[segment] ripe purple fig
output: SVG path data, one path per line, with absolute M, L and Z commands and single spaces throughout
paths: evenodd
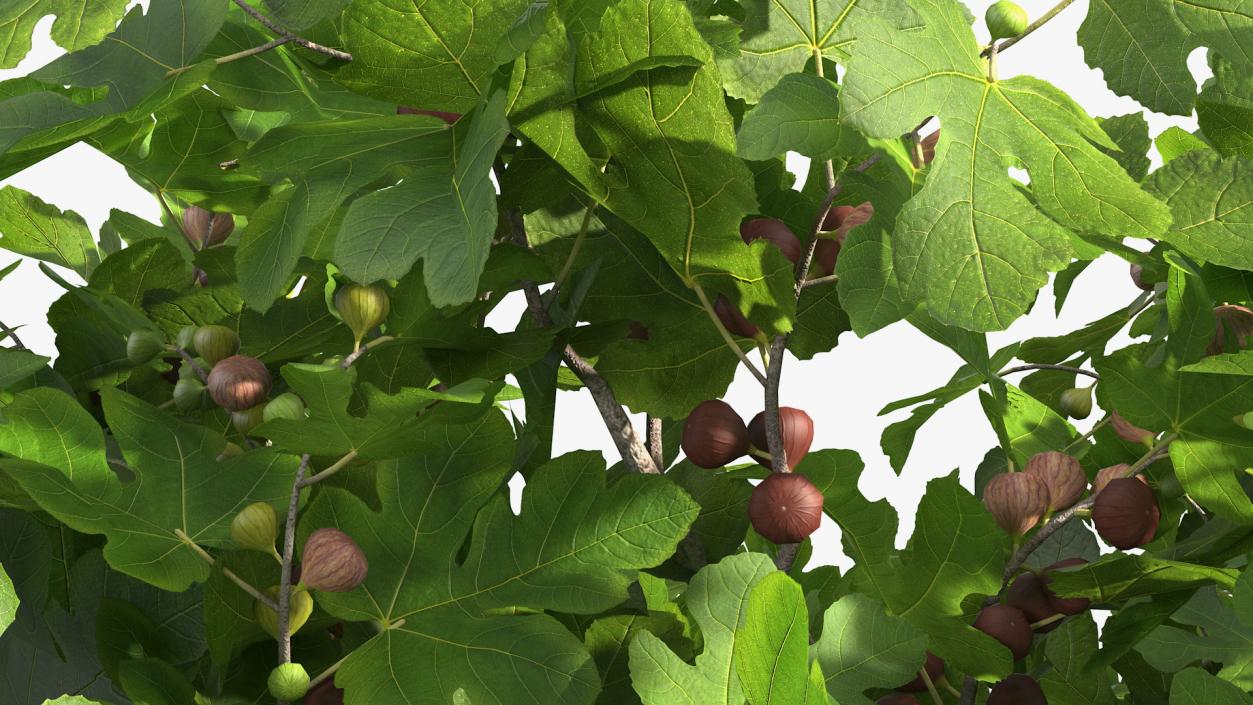
M 215 365 L 220 361 L 237 353 L 240 346 L 240 338 L 234 330 L 221 325 L 207 325 L 198 328 L 193 337 L 193 343 L 197 354 L 201 357 L 211 366 Z
M 192 206 L 184 211 L 182 221 L 184 235 L 194 249 L 200 250 L 219 245 L 225 241 L 233 231 L 235 226 L 233 215 L 229 213 L 217 213 L 211 212 L 198 206 Z
M 1091 414 L 1093 406 L 1092 387 L 1076 387 L 1062 391 L 1059 398 L 1059 405 L 1068 417 L 1076 419 L 1085 419 Z
M 1087 479 L 1079 461 L 1067 454 L 1056 451 L 1049 451 L 1036 454 L 1030 458 L 1022 471 L 1039 479 L 1046 488 L 1049 496 L 1049 511 L 1055 512 L 1068 508 L 1076 503 L 1087 489 Z
M 1214 314 L 1216 321 L 1216 329 L 1213 337 L 1206 351 L 1207 355 L 1216 355 L 1226 352 L 1229 340 L 1233 350 L 1241 350 L 1253 344 L 1253 311 L 1244 306 L 1234 305 L 1222 305 L 1214 309 Z
M 754 488 L 749 500 L 748 511 L 751 523 L 758 534 L 777 544 L 798 543 L 817 530 L 821 521 L 824 495 L 803 475 L 791 473 L 773 473 Z
M 1023 659 L 1030 651 L 1032 642 L 1032 632 L 1029 618 L 1018 608 L 1001 604 L 994 604 L 983 608 L 975 620 L 973 626 L 997 640 L 1010 650 L 1015 661 Z
M 814 438 L 814 425 L 811 417 L 802 410 L 790 407 L 779 407 L 779 415 L 784 451 L 789 469 L 794 469 L 808 453 Z M 753 447 L 764 452 L 768 452 L 768 442 L 765 425 L 765 411 L 758 413 L 750 422 L 747 427 L 749 439 Z M 771 460 L 754 454 L 753 459 L 765 467 L 771 467 Z
M 1038 683 L 1031 677 L 1021 674 L 1014 674 L 992 687 L 985 705 L 1048 705 L 1048 701 Z
M 927 650 L 923 668 L 933 683 L 937 680 L 944 674 L 945 666 L 945 662 L 937 656 Z M 926 690 L 926 684 L 921 675 L 917 675 L 914 679 L 903 685 L 897 687 L 896 690 L 909 693 L 916 692 L 922 692 Z
M 741 237 L 745 243 L 750 243 L 757 239 L 764 238 L 777 247 L 794 265 L 799 261 L 801 253 L 801 243 L 788 226 L 778 219 L 760 217 L 751 219 L 743 223 L 740 228 Z
M 991 479 L 984 489 L 983 503 L 1001 528 L 1012 536 L 1021 536 L 1035 526 L 1049 509 L 1049 490 L 1035 475 L 1024 472 L 1001 473 Z
M 1086 611 L 1090 605 L 1090 599 L 1082 597 L 1058 597 L 1050 589 L 1047 593 L 1054 610 L 1059 613 L 1067 615 L 1075 615 Z M 1076 566 L 1086 565 L 1089 561 L 1078 557 L 1072 557 L 1058 562 L 1046 567 L 1040 581 L 1046 589 L 1051 580 L 1048 576 L 1048 572 Z
M 878 705 L 921 705 L 918 699 L 913 695 L 906 693 L 890 693 L 876 701 Z
M 329 678 L 311 688 L 302 701 L 302 705 L 345 705 L 344 695 L 344 691 L 334 685 L 334 678 Z
M 1130 266 L 1130 276 L 1136 287 L 1144 291 L 1153 291 L 1155 287 L 1154 283 L 1145 280 L 1143 266 L 1133 263 Z
M 328 592 L 345 592 L 353 590 L 365 580 L 368 572 L 368 561 L 354 540 L 339 529 L 323 528 L 313 532 L 305 542 L 301 558 L 301 584 L 308 588 Z
M 719 468 L 748 453 L 749 444 L 748 432 L 743 421 L 731 406 L 720 400 L 708 400 L 696 406 L 685 421 L 681 443 L 681 448 L 692 463 L 703 468 Z
M 224 359 L 215 364 L 208 377 L 207 387 L 213 401 L 228 411 L 243 411 L 258 406 L 264 402 L 272 384 L 271 375 L 262 362 L 255 358 L 239 355 L 235 355 Z
M 462 113 L 440 111 L 423 109 L 407 106 L 398 106 L 396 112 L 399 115 L 410 114 L 436 117 L 451 125 L 457 121 L 462 117 Z
M 1123 550 L 1138 547 L 1150 541 L 1154 535 L 1160 518 L 1160 513 L 1153 491 L 1143 482 L 1136 478 L 1119 478 L 1110 480 L 1096 496 L 1092 511 L 1092 519 L 1099 535 L 1110 545 Z
M 938 129 L 934 132 L 929 134 L 921 140 L 921 144 L 924 164 L 928 165 L 934 161 L 936 148 L 942 131 Z
M 1133 425 L 1115 411 L 1110 414 L 1110 426 L 1119 438 L 1128 443 L 1140 443 L 1151 446 L 1156 438 L 1157 433 Z
M 714 310 L 719 319 L 727 330 L 734 335 L 747 338 L 757 338 L 760 333 L 760 329 L 743 315 L 736 306 L 732 304 L 725 296 L 719 295 L 714 304 Z
M 1130 465 L 1123 463 L 1104 468 L 1099 471 L 1092 482 L 1092 495 L 1095 496 L 1107 485 L 1110 480 L 1125 477 L 1132 470 Z M 1140 478 L 1142 482 L 1144 478 Z
M 1006 590 L 1002 599 L 1003 604 L 1020 609 L 1026 616 L 1029 623 L 1038 622 L 1059 613 L 1054 608 L 1042 581 L 1034 572 L 1024 572 L 1015 578 Z M 1038 630 L 1048 631 L 1059 623 L 1055 622 Z

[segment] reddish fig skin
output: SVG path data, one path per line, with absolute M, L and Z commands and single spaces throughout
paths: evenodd
M 927 650 L 923 667 L 933 684 L 944 674 L 945 666 L 945 662 L 937 656 Z M 909 682 L 895 689 L 907 693 L 922 692 L 926 690 L 926 684 L 920 674 Z
M 1087 478 L 1078 460 L 1064 453 L 1056 451 L 1048 451 L 1034 455 L 1025 465 L 1023 472 L 1034 476 L 1043 483 L 1049 493 L 1049 511 L 1055 512 L 1068 508 L 1076 503 L 1087 489 Z
M 921 140 L 921 145 L 923 153 L 924 164 L 929 165 L 934 161 L 936 148 L 942 131 L 938 129 L 936 131 L 928 135 Z
M 814 438 L 814 426 L 812 418 L 802 410 L 790 407 L 779 407 L 779 416 L 784 449 L 789 469 L 794 469 L 808 453 Z M 748 425 L 748 436 L 753 447 L 762 451 L 768 451 L 768 441 L 765 428 L 765 411 L 757 414 Z M 753 458 L 760 464 L 766 467 L 771 467 L 771 461 L 766 458 L 754 455 Z
M 308 588 L 328 592 L 349 592 L 364 582 L 368 572 L 368 563 L 364 555 L 353 539 L 339 529 L 323 528 L 313 532 L 306 541 L 301 557 L 301 583 Z
M 335 687 L 333 678 L 330 678 L 312 687 L 304 697 L 302 701 L 302 705 L 345 705 L 344 692 L 342 689 Z
M 820 229 L 825 232 L 825 236 L 818 239 L 815 249 L 813 269 L 815 276 L 827 276 L 836 274 L 836 261 L 849 232 L 853 229 L 868 222 L 875 214 L 873 204 L 868 201 L 857 206 L 843 205 L 834 206 L 827 212 Z
M 973 626 L 994 638 L 1010 650 L 1015 661 L 1025 658 L 1030 652 L 1032 641 L 1032 632 L 1029 617 L 1021 610 L 1015 607 L 999 604 L 995 604 L 984 607 L 975 620 Z
M 723 325 L 731 334 L 746 338 L 757 338 L 760 333 L 760 329 L 750 321 L 723 295 L 719 295 L 714 304 L 714 311 Z
M 838 256 L 842 248 L 843 238 L 838 239 L 820 238 L 815 245 L 814 257 L 812 265 L 814 276 L 830 276 L 836 274 L 836 264 Z
M 801 255 L 801 245 L 800 241 L 787 225 L 777 219 L 760 217 L 751 219 L 743 223 L 740 228 L 741 237 L 746 244 L 758 239 L 764 238 L 778 248 L 789 261 L 794 265 L 798 263 Z
M 650 339 L 650 331 L 645 325 L 637 321 L 629 321 L 627 339 L 646 341 Z
M 1128 443 L 1140 443 L 1152 446 L 1157 433 L 1139 427 L 1132 424 L 1115 411 L 1110 415 L 1110 426 L 1119 438 Z
M 1122 550 L 1138 547 L 1150 542 L 1156 531 L 1161 516 L 1153 491 L 1143 482 L 1135 478 L 1112 479 L 1097 495 L 1092 510 L 1092 518 L 1099 535 L 1110 545 Z
M 1017 577 L 1006 590 L 1002 600 L 1003 604 L 1017 608 L 1025 614 L 1030 623 L 1035 623 L 1057 614 L 1050 600 L 1049 595 L 1042 581 L 1036 574 L 1029 572 L 1024 572 Z M 1055 622 L 1038 630 L 1047 631 L 1059 623 Z
M 1092 485 L 1092 495 L 1095 496 L 1113 479 L 1126 477 L 1131 470 L 1131 466 L 1124 463 L 1101 469 L 1093 480 Z M 1141 475 L 1136 477 L 1141 481 L 1147 483 Z
M 424 115 L 438 118 L 450 125 L 456 122 L 462 117 L 461 113 L 439 111 L 423 109 L 407 106 L 397 106 L 396 115 Z
M 1079 614 L 1090 608 L 1090 602 L 1089 598 L 1077 597 L 1071 598 L 1059 597 L 1046 588 L 1051 581 L 1047 574 L 1052 571 L 1088 564 L 1087 560 L 1077 557 L 1072 557 L 1058 562 L 1046 567 L 1041 578 L 1041 582 L 1046 591 L 1054 610 L 1059 613 L 1071 616 Z
M 1013 674 L 992 688 L 985 705 L 1047 705 L 1047 700 L 1042 690 L 1037 682 L 1029 676 L 1022 674 Z
M 1153 291 L 1155 287 L 1154 283 L 1145 281 L 1144 276 L 1143 266 L 1132 263 L 1130 266 L 1130 276 L 1136 287 L 1144 291 Z
M 985 506 L 1002 529 L 1013 536 L 1021 536 L 1035 526 L 1048 510 L 1049 500 L 1048 488 L 1035 476 L 1024 472 L 998 474 L 990 480 L 984 490 L 983 501 Z
M 913 695 L 906 693 L 891 693 L 881 698 L 877 701 L 877 705 L 921 705 L 920 701 Z
M 800 543 L 820 526 L 824 498 L 818 488 L 802 475 L 791 473 L 773 473 L 756 487 L 751 494 L 748 506 L 748 513 L 752 524 L 757 533 L 776 544 Z
M 697 466 L 708 469 L 722 467 L 747 454 L 749 447 L 748 431 L 742 419 L 731 406 L 720 400 L 708 400 L 696 406 L 685 421 L 681 443 L 681 447 L 689 460 Z
M 214 402 L 230 412 L 238 412 L 253 408 L 264 402 L 272 384 L 272 378 L 264 364 L 255 358 L 235 354 L 218 362 L 209 374 L 207 386 Z
M 1246 307 L 1237 305 L 1223 305 L 1214 309 L 1216 328 L 1214 335 L 1206 351 L 1207 355 L 1215 355 L 1225 353 L 1229 345 L 1235 350 L 1244 349 L 1253 345 L 1253 311 Z

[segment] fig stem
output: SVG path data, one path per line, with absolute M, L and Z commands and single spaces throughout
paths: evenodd
M 1112 416 L 1107 414 L 1104 418 L 1097 422 L 1093 427 L 1064 448 L 1061 452 L 1068 453 L 1072 449 L 1091 438 L 1097 432 L 1112 421 Z
M 840 277 L 836 274 L 824 276 L 806 280 L 802 285 L 803 288 L 807 288 L 824 284 L 837 282 Z
M 175 399 L 171 399 L 164 402 L 156 407 L 159 409 L 167 409 L 175 405 Z
M 377 347 L 396 340 L 393 336 L 383 335 L 370 341 L 364 345 L 360 345 L 360 341 L 357 342 L 354 352 L 345 357 L 339 366 L 343 369 L 347 369 L 361 357 Z
M 308 49 L 345 61 L 353 61 L 353 56 L 349 53 L 334 49 L 311 41 L 295 35 L 251 6 L 244 0 L 234 0 L 236 5 L 272 32 L 286 38 L 295 43 Z
M 1040 620 L 1029 625 L 1033 631 L 1037 629 L 1057 622 L 1065 618 L 1065 614 L 1058 613 L 1046 618 Z
M 190 365 L 202 382 L 207 384 L 208 380 L 208 372 L 185 350 L 181 348 L 175 348 L 175 351 Z
M 1101 378 L 1098 373 L 1080 368 L 1066 365 L 1037 363 L 1035 364 L 1026 364 L 1010 368 L 1003 370 L 996 375 L 999 377 L 1003 377 L 1007 375 L 1022 372 L 1036 370 L 1055 370 L 1069 372 L 1077 374 L 1085 375 L 1099 381 Z
M 1060 2 L 1029 25 L 1021 34 L 992 45 L 982 53 L 987 57 L 993 51 L 1002 52 L 1020 41 L 1044 25 L 1074 2 L 1074 0 L 1062 0 Z
M 990 82 L 995 83 L 997 80 L 997 60 L 999 52 L 999 46 L 996 42 L 992 42 L 985 53 L 988 62 L 987 77 Z
M 918 672 L 923 682 L 931 696 L 935 705 L 944 705 L 943 701 L 935 685 L 925 667 Z
M 273 610 L 277 612 L 278 606 L 274 601 L 249 583 L 229 568 L 223 567 L 222 571 L 224 575 L 256 600 Z M 187 534 L 181 529 L 175 529 L 174 534 L 197 555 L 204 560 L 211 566 L 217 565 L 216 559 L 200 546 Z
M 302 455 L 294 478 L 285 522 L 277 613 L 278 643 L 278 661 L 280 665 L 291 662 L 290 605 L 292 570 L 297 516 L 300 495 L 305 475 L 309 467 L 310 455 L 306 453 Z
M 0 321 L 0 332 L 13 341 L 17 350 L 28 350 L 27 346 L 24 344 L 18 336 L 15 330 Z
M 958 705 L 973 705 L 978 691 L 978 683 L 972 676 L 966 676 L 963 681 L 962 688 L 958 702 Z
M 654 462 L 660 470 L 665 465 L 664 458 L 663 424 L 661 419 L 650 415 L 646 415 L 646 428 L 647 432 L 646 441 L 646 446 L 650 453 Z
M 941 675 L 938 681 L 939 684 L 943 686 L 948 693 L 955 697 L 960 697 L 960 692 L 950 684 L 945 676 Z
M 550 303 L 556 300 L 558 294 L 568 277 L 575 261 L 576 261 L 591 224 L 597 206 L 594 202 L 586 208 L 582 222 L 571 249 L 554 283 L 550 296 Z
M 215 58 L 214 65 L 220 65 L 263 53 L 279 46 L 293 41 L 293 37 L 287 36 L 282 36 L 263 44 L 230 54 Z M 171 78 L 194 68 L 196 64 L 192 64 L 167 71 L 165 78 Z
M 303 489 L 303 488 L 320 482 L 330 477 L 340 471 L 356 458 L 359 453 L 355 450 L 351 450 L 332 465 L 310 477 L 297 481 L 298 489 Z
M 712 321 L 715 327 L 727 345 L 736 355 L 740 361 L 761 384 L 766 385 L 766 378 L 753 362 L 749 359 L 734 338 L 720 320 L 707 295 L 698 282 L 692 281 L 692 288 L 696 294 L 702 306 Z

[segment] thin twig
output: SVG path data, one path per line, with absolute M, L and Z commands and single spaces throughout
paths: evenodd
M 203 383 L 208 383 L 208 372 L 196 362 L 195 358 L 190 355 L 187 351 L 181 348 L 175 348 L 175 350 L 192 368 L 196 373 Z
M 283 545 L 278 602 L 278 663 L 283 664 L 291 662 L 290 607 L 290 597 L 295 535 L 300 494 L 305 474 L 308 470 L 310 459 L 309 454 L 303 454 L 292 485 L 286 518 Z
M 29 350 L 29 349 L 18 336 L 15 330 L 0 321 L 0 332 L 2 332 L 15 343 L 16 349 L 21 350 Z
M 354 57 L 349 53 L 322 45 L 296 35 L 252 7 L 244 0 L 234 0 L 235 4 L 252 17 L 265 26 L 272 32 L 286 38 L 300 46 L 345 61 L 352 61 Z
M 229 568 L 223 567 L 222 571 L 224 575 L 251 596 L 272 610 L 277 611 L 278 605 L 270 598 L 245 580 Z M 211 566 L 217 565 L 216 559 L 200 546 L 185 532 L 181 529 L 175 529 L 174 534 L 198 556 L 204 560 Z
M 1035 21 L 1030 24 L 1021 34 L 1003 41 L 998 44 L 993 44 L 983 51 L 983 56 L 989 56 L 994 48 L 999 54 L 1020 41 L 1038 29 L 1074 2 L 1074 0 L 1062 0 L 1059 3 Z
M 550 302 L 555 301 L 560 290 L 566 281 L 577 258 L 590 227 L 591 222 L 595 212 L 597 204 L 593 203 L 585 209 L 584 217 L 569 254 L 554 282 L 553 289 L 550 296 Z
M 294 41 L 291 36 L 281 36 L 266 43 L 214 59 L 214 65 L 220 65 L 263 53 L 279 46 Z M 195 68 L 195 64 L 168 70 L 165 78 L 170 78 Z
M 646 419 L 646 427 L 647 431 L 646 446 L 650 453 L 656 466 L 660 469 L 664 467 L 663 426 L 662 419 L 647 414 Z
M 960 697 L 958 701 L 958 705 L 973 705 L 977 694 L 977 681 L 972 677 L 966 676 L 963 681 L 963 685 Z
M 1062 451 L 1065 453 L 1086 441 L 1095 435 L 1100 429 L 1109 424 L 1112 420 L 1112 415 L 1107 415 L 1099 421 L 1088 431 L 1066 446 Z
M 806 280 L 802 283 L 802 288 L 808 288 L 825 284 L 838 282 L 839 278 L 838 274 L 833 274 L 825 276 Z
M 934 683 L 924 666 L 918 673 L 931 697 L 933 701 L 934 705 L 945 705 Z
M 1003 377 L 1007 375 L 1026 371 L 1039 370 L 1052 370 L 1063 371 L 1078 374 L 1085 375 L 1099 381 L 1101 378 L 1098 373 L 1080 368 L 1066 365 L 1056 364 L 1026 364 L 1003 370 L 996 375 L 999 377 Z
M 316 484 L 326 479 L 340 471 L 355 459 L 358 455 L 358 450 L 351 450 L 332 465 L 312 476 L 306 479 L 301 479 L 298 483 L 301 489 Z
M 347 369 L 361 357 L 370 351 L 386 343 L 394 341 L 395 337 L 383 335 L 370 341 L 345 357 L 340 364 L 341 369 Z
M 759 383 L 765 385 L 766 377 L 746 355 L 732 335 L 722 322 L 704 290 L 697 281 L 692 281 L 692 288 L 701 304 L 713 323 L 715 327 L 730 349 L 736 354 L 740 361 Z

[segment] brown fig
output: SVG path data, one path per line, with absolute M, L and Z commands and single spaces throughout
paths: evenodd
M 1049 489 L 1034 475 L 1023 472 L 1001 473 L 991 479 L 984 489 L 983 503 L 1001 528 L 1011 535 L 1016 537 L 1024 534 L 1036 525 L 1048 510 L 1049 502 Z
M 985 705 L 1047 705 L 1048 701 L 1038 683 L 1029 676 L 1021 674 L 1014 674 L 992 687 Z
M 814 277 L 830 276 L 836 274 L 836 262 L 843 243 L 842 239 L 824 238 L 817 239 L 815 246 L 814 255 L 811 272 Z
M 793 470 L 807 454 L 814 439 L 814 425 L 810 416 L 802 410 L 790 407 L 779 407 L 779 416 L 783 445 L 788 467 Z M 753 447 L 768 454 L 768 442 L 765 425 L 765 411 L 757 414 L 748 425 L 748 436 Z M 754 454 L 753 458 L 761 465 L 771 468 L 771 460 Z
M 1146 291 L 1153 291 L 1155 287 L 1154 283 L 1145 280 L 1143 266 L 1133 263 L 1130 266 L 1130 277 L 1137 288 Z
M 1087 478 L 1078 460 L 1067 454 L 1056 451 L 1049 451 L 1036 454 L 1030 458 L 1022 471 L 1039 479 L 1046 488 L 1049 496 L 1049 511 L 1056 512 L 1073 506 L 1084 493 L 1087 488 Z
M 906 693 L 890 693 L 876 701 L 877 705 L 921 705 L 920 701 L 913 695 Z
M 921 140 L 921 144 L 923 155 L 924 164 L 929 164 L 934 161 L 936 148 L 941 132 L 938 128 L 935 132 L 929 134 Z
M 239 355 L 234 355 L 218 362 L 209 374 L 207 385 L 211 398 L 220 406 L 229 411 L 243 411 L 258 406 L 264 402 L 272 384 L 272 378 L 264 364 L 255 358 Z
M 344 691 L 334 685 L 334 678 L 329 678 L 316 685 L 312 686 L 302 701 L 302 705 L 345 705 Z
M 723 295 L 719 295 L 714 304 L 714 310 L 719 319 L 727 330 L 734 335 L 747 338 L 757 338 L 761 330 L 750 321 Z
M 192 206 L 184 211 L 182 221 L 184 235 L 194 249 L 199 250 L 219 245 L 225 241 L 233 231 L 235 226 L 233 215 L 229 213 L 215 213 L 197 206 Z
M 685 421 L 681 443 L 681 448 L 692 463 L 703 468 L 716 468 L 721 467 L 743 456 L 749 449 L 748 432 L 743 421 L 731 406 L 720 400 L 708 400 L 696 406 Z
M 408 106 L 398 106 L 396 112 L 399 115 L 411 114 L 416 115 L 424 115 L 439 118 L 448 124 L 452 124 L 456 122 L 462 117 L 461 113 L 421 109 Z
M 857 206 L 843 205 L 833 206 L 826 215 L 821 226 L 821 230 L 828 233 L 833 233 L 836 241 L 842 244 L 850 230 L 866 223 L 871 220 L 875 212 L 873 204 L 867 201 Z
M 748 513 L 752 524 L 757 533 L 776 544 L 798 543 L 817 530 L 821 522 L 823 503 L 823 494 L 803 475 L 791 473 L 773 473 L 754 488 L 749 500 Z
M 1059 613 L 1067 615 L 1075 615 L 1086 611 L 1090 605 L 1090 599 L 1082 597 L 1059 597 L 1048 589 L 1047 593 L 1054 610 Z M 1046 588 L 1052 580 L 1047 574 L 1051 571 L 1087 564 L 1087 560 L 1077 557 L 1072 557 L 1058 562 L 1046 567 L 1040 581 Z
M 1092 519 L 1099 535 L 1110 545 L 1123 550 L 1138 547 L 1150 541 L 1154 535 L 1160 518 L 1160 513 L 1153 491 L 1144 483 L 1135 478 L 1119 478 L 1110 480 L 1096 496 L 1092 511 Z
M 801 253 L 801 245 L 800 241 L 787 225 L 778 219 L 761 217 L 751 219 L 743 223 L 740 228 L 741 237 L 745 243 L 750 243 L 755 240 L 763 238 L 767 240 L 780 250 L 788 260 L 794 264 L 798 263 Z
M 368 572 L 368 561 L 354 540 L 342 531 L 332 528 L 322 528 L 313 532 L 305 542 L 301 558 L 301 584 L 308 588 L 328 592 L 345 592 L 353 590 L 365 580 Z
M 1017 608 L 1023 612 L 1030 623 L 1038 622 L 1059 613 L 1054 608 L 1042 581 L 1034 572 L 1024 572 L 1015 578 L 1006 590 L 1002 599 L 1003 604 Z M 1039 629 L 1039 631 L 1047 631 L 1056 626 L 1057 621 Z
M 994 604 L 983 608 L 975 620 L 973 626 L 997 640 L 1010 650 L 1015 661 L 1023 659 L 1030 651 L 1032 642 L 1032 632 L 1029 618 L 1018 608 L 1001 604 Z
M 1229 345 L 1234 352 L 1253 345 L 1253 311 L 1244 306 L 1234 305 L 1223 305 L 1213 309 L 1216 322 L 1216 330 L 1206 351 L 1207 355 L 1216 355 L 1226 352 Z
M 1157 433 L 1133 425 L 1115 411 L 1110 414 L 1110 426 L 1119 438 L 1128 443 L 1140 443 L 1151 446 L 1156 438 Z
M 1099 471 L 1092 482 L 1092 495 L 1095 496 L 1107 485 L 1110 480 L 1119 478 L 1126 477 L 1131 470 L 1131 466 L 1125 463 L 1103 468 Z
M 924 670 L 933 683 L 939 679 L 944 673 L 945 667 L 945 662 L 937 656 L 927 650 L 925 657 L 923 668 L 919 670 Z M 927 689 L 926 684 L 921 675 L 917 675 L 914 679 L 903 685 L 897 687 L 896 690 L 904 692 L 921 692 Z

